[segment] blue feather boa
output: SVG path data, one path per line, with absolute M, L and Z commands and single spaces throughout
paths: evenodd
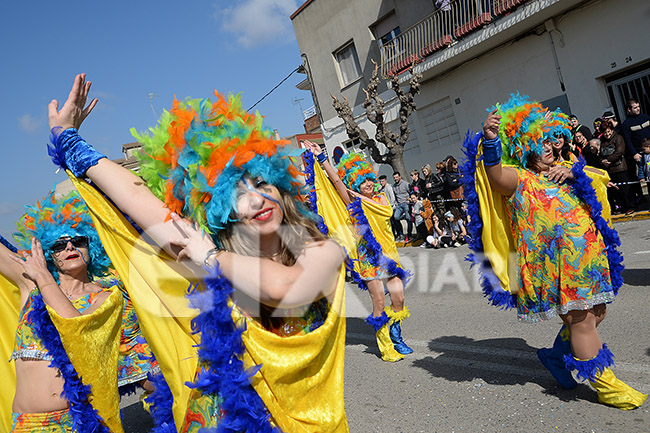
M 347 209 L 355 223 L 354 225 L 358 235 L 363 238 L 367 245 L 367 249 L 370 254 L 368 256 L 369 262 L 374 266 L 386 269 L 388 274 L 392 276 L 396 276 L 402 280 L 404 285 L 406 285 L 411 276 L 410 272 L 406 271 L 398 265 L 395 261 L 384 255 L 381 245 L 376 239 L 363 209 L 361 199 L 357 198 L 348 205 Z
M 582 380 L 588 380 L 593 381 L 603 372 L 606 367 L 614 366 L 613 355 L 606 345 L 607 344 L 603 344 L 596 357 L 589 360 L 579 360 L 575 358 L 570 354 L 563 355 L 566 367 L 569 371 L 576 370 L 577 372 L 577 377 Z
M 192 320 L 192 331 L 201 335 L 201 342 L 198 349 L 199 361 L 203 366 L 194 383 L 186 383 L 189 387 L 198 389 L 205 394 L 218 394 L 223 400 L 221 407 L 224 413 L 224 417 L 216 428 L 202 431 L 227 432 L 272 432 L 279 433 L 278 429 L 273 428 L 270 423 L 270 415 L 262 400 L 251 385 L 251 379 L 259 370 L 261 366 L 246 370 L 241 359 L 245 349 L 242 337 L 243 329 L 237 327 L 230 316 L 232 308 L 227 305 L 234 290 L 230 281 L 224 277 L 217 265 L 205 279 L 207 290 L 201 292 L 196 290 L 189 295 L 190 306 L 200 310 L 200 314 Z
M 314 159 L 313 153 L 309 152 L 303 153 L 304 169 L 306 176 L 306 185 L 308 189 L 308 200 L 309 208 L 314 215 L 316 216 L 318 228 L 324 235 L 329 236 L 329 230 L 322 217 L 318 212 L 318 206 L 317 195 L 315 186 Z M 363 280 L 361 276 L 355 269 L 354 264 L 355 260 L 351 258 L 347 250 L 343 246 L 346 258 L 345 262 L 346 270 L 351 276 L 353 280 L 358 286 L 360 290 L 367 290 L 367 283 Z
M 480 209 L 475 180 L 476 167 L 479 141 L 483 137 L 482 133 L 473 133 L 468 132 L 464 144 L 465 161 L 461 168 L 465 190 L 465 194 L 468 204 L 468 210 L 471 220 L 467 228 L 471 238 L 468 245 L 474 253 L 468 255 L 466 260 L 475 265 L 479 266 L 481 286 L 484 294 L 492 305 L 507 309 L 516 307 L 516 296 L 502 290 L 500 282 L 496 276 L 488 259 L 484 255 L 482 240 L 483 223 L 480 214 Z M 582 159 L 572 166 L 574 179 L 570 184 L 576 196 L 589 207 L 591 216 L 605 243 L 614 294 L 617 294 L 622 282 L 622 255 L 615 248 L 620 245 L 620 240 L 616 231 L 610 228 L 602 216 L 602 206 L 598 200 L 589 178 L 584 171 L 585 161 Z
M 473 133 L 468 132 L 463 145 L 466 159 L 460 169 L 463 174 L 462 179 L 464 186 L 464 192 L 468 207 L 467 211 L 470 216 L 470 222 L 467 227 L 470 237 L 468 244 L 470 248 L 474 253 L 470 253 L 465 259 L 470 262 L 472 267 L 476 265 L 479 269 L 480 281 L 482 288 L 483 294 L 491 304 L 502 309 L 508 309 L 516 307 L 516 296 L 502 289 L 500 281 L 493 271 L 491 264 L 484 254 L 482 238 L 483 223 L 480 214 L 480 206 L 475 181 L 476 166 L 478 150 L 478 145 L 482 137 L 482 133 Z
M 147 378 L 155 385 L 155 391 L 145 398 L 145 402 L 150 405 L 150 412 L 154 422 L 154 428 L 151 433 L 176 433 L 177 430 L 174 421 L 172 408 L 173 396 L 167 383 L 161 373 L 153 375 L 149 372 Z
M 101 418 L 89 402 L 91 390 L 89 385 L 84 384 L 72 364 L 64 348 L 59 334 L 49 315 L 41 294 L 39 293 L 32 297 L 33 310 L 29 314 L 29 320 L 34 323 L 34 331 L 41 340 L 46 350 L 53 358 L 49 366 L 59 370 L 64 380 L 63 391 L 62 395 L 69 401 L 70 407 L 69 411 L 73 421 L 73 431 L 81 433 L 109 433 L 109 429 L 104 424 Z
M 620 288 L 623 282 L 622 273 L 624 268 L 623 263 L 623 256 L 616 248 L 621 245 L 619 235 L 614 229 L 610 227 L 602 216 L 602 205 L 598 200 L 594 189 L 592 185 L 592 179 L 584 172 L 585 160 L 582 158 L 577 162 L 572 165 L 572 172 L 575 179 L 571 183 L 574 192 L 579 199 L 588 206 L 592 218 L 596 227 L 601 234 L 606 247 L 605 251 L 607 255 L 610 271 L 611 282 L 614 294 L 617 295 Z

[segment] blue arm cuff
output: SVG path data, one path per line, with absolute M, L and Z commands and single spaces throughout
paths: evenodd
M 496 165 L 501 162 L 502 152 L 502 148 L 500 139 L 498 136 L 495 138 L 490 140 L 483 138 L 482 142 L 483 146 L 483 162 L 484 166 L 491 166 Z
M 68 169 L 72 171 L 75 176 L 79 177 L 84 175 L 89 168 L 97 164 L 99 160 L 106 157 L 98 152 L 80 136 L 75 128 L 70 128 L 61 132 L 59 126 L 52 129 L 50 138 L 51 142 L 48 146 L 48 153 L 52 159 L 53 163 L 64 169 Z
M 323 152 L 317 155 L 316 156 L 317 161 L 321 164 L 327 161 L 327 157 L 325 153 Z

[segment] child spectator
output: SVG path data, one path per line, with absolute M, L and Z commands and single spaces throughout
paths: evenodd
M 411 211 L 412 216 L 415 224 L 416 229 L 416 233 L 414 238 L 413 238 L 412 242 L 419 240 L 426 241 L 427 235 L 428 235 L 427 228 L 425 221 L 422 215 L 424 209 L 421 197 L 413 191 L 410 195 Z
M 433 228 L 432 235 L 428 236 L 427 241 L 435 247 L 433 248 L 445 248 L 451 246 L 453 242 L 450 228 L 444 219 L 437 213 L 432 216 Z
M 467 234 L 460 212 L 458 208 L 453 207 L 451 210 L 445 213 L 445 219 L 447 220 L 450 230 L 454 246 L 459 246 L 466 243 L 466 238 Z

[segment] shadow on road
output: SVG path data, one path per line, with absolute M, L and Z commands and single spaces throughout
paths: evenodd
M 647 286 L 650 279 L 650 269 L 623 269 L 622 276 L 625 283 L 632 286 Z
M 150 433 L 154 426 L 153 421 L 149 413 L 144 410 L 142 403 L 138 402 L 121 409 L 122 422 L 125 433 Z
M 368 335 L 369 339 L 368 341 L 360 339 L 355 339 L 351 340 L 346 337 L 346 344 L 362 345 L 366 346 L 362 353 L 370 354 L 380 358 L 380 355 L 374 337 L 374 332 L 371 326 L 365 323 L 365 319 L 361 318 L 349 317 L 346 320 L 346 334 L 363 334 Z
M 479 379 L 489 384 L 503 387 L 533 383 L 539 385 L 545 394 L 557 396 L 561 401 L 586 400 L 597 403 L 596 393 L 586 384 L 579 383 L 575 390 L 566 390 L 558 384 L 537 358 L 536 353 L 537 348 L 529 346 L 523 338 L 499 338 L 483 340 L 475 340 L 462 336 L 443 336 L 430 341 L 429 350 L 437 355 L 414 360 L 411 364 L 426 371 L 434 377 L 456 382 L 468 382 Z

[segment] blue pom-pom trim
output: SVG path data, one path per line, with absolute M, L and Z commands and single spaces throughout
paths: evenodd
M 236 326 L 231 317 L 232 308 L 227 305 L 234 290 L 230 281 L 224 277 L 217 265 L 205 279 L 206 290 L 202 292 L 195 290 L 189 295 L 190 306 L 200 310 L 200 314 L 192 320 L 192 331 L 201 335 L 201 341 L 198 351 L 200 364 L 204 366 L 199 373 L 194 383 L 186 383 L 189 387 L 198 389 L 205 394 L 218 394 L 223 400 L 221 404 L 224 416 L 216 429 L 204 429 L 201 431 L 228 432 L 268 432 L 281 433 L 278 429 L 271 426 L 269 413 L 262 400 L 251 385 L 251 379 L 262 366 L 259 366 L 246 370 L 241 359 L 245 349 L 241 336 L 244 330 Z
M 483 136 L 483 133 L 473 133 L 468 131 L 463 146 L 466 159 L 461 167 L 462 179 L 464 186 L 464 192 L 468 207 L 467 211 L 470 216 L 470 223 L 466 226 L 470 236 L 468 243 L 470 249 L 475 253 L 470 253 L 465 259 L 471 263 L 471 267 L 478 266 L 483 294 L 491 304 L 502 309 L 516 308 L 516 296 L 504 290 L 489 261 L 485 256 L 482 240 L 483 223 L 480 214 L 480 208 L 475 179 L 478 145 Z
M 385 311 L 382 311 L 382 314 L 379 316 L 374 316 L 372 312 L 365 320 L 366 324 L 372 326 L 376 334 L 383 326 L 387 324 L 390 320 Z
M 617 232 L 607 224 L 602 215 L 602 205 L 597 198 L 596 193 L 592 185 L 592 179 L 584 172 L 585 160 L 581 157 L 572 167 L 572 171 L 574 179 L 571 183 L 574 192 L 579 199 L 588 206 L 592 218 L 596 227 L 601 234 L 606 248 L 605 250 L 609 265 L 611 282 L 614 294 L 617 295 L 620 288 L 623 282 L 622 272 L 624 268 L 622 255 L 617 249 L 621 244 L 620 239 Z
M 150 371 L 147 376 L 148 380 L 152 382 L 155 387 L 155 391 L 145 398 L 145 402 L 150 405 L 150 412 L 154 422 L 154 427 L 151 433 L 176 433 L 177 430 L 174 422 L 172 406 L 173 404 L 173 396 L 167 383 L 161 373 L 153 375 Z
M 563 355 L 566 367 L 569 371 L 577 370 L 577 376 L 581 381 L 588 380 L 593 381 L 603 372 L 606 367 L 614 366 L 613 355 L 606 345 L 607 344 L 603 344 L 596 357 L 589 360 L 579 360 L 574 358 L 572 354 Z
M 62 169 L 67 169 L 67 166 L 65 162 L 65 151 L 62 146 L 57 146 L 58 139 L 62 131 L 62 127 L 55 127 L 51 129 L 50 137 L 50 141 L 47 145 L 48 154 L 54 164 Z
M 88 402 L 91 392 L 90 386 L 83 383 L 71 362 L 62 344 L 60 336 L 47 311 L 42 296 L 39 292 L 32 297 L 32 310 L 29 314 L 29 320 L 33 322 L 35 334 L 39 337 L 47 351 L 53 358 L 49 366 L 59 370 L 64 381 L 62 394 L 69 402 L 70 407 L 69 412 L 72 418 L 74 431 L 81 433 L 109 433 L 109 429 L 104 424 L 96 409 Z

